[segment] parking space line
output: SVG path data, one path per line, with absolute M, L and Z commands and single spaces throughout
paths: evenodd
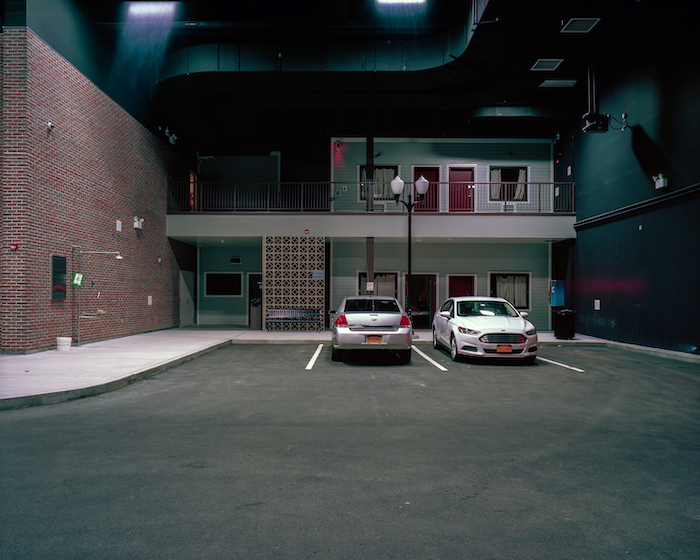
M 447 369 L 438 363 L 420 350 L 414 345 L 412 345 L 412 349 L 417 352 L 420 356 L 440 370 L 444 372 L 448 371 Z
M 319 344 L 313 356 L 307 365 L 305 369 L 307 370 L 311 370 L 314 366 L 317 359 L 323 347 L 323 343 L 322 343 L 320 344 Z
M 537 359 L 545 362 L 565 368 L 581 373 L 585 373 L 585 370 L 557 362 L 544 358 L 540 357 L 542 356 L 537 356 Z

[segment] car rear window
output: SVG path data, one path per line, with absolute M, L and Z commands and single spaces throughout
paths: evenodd
M 368 312 L 372 311 L 377 312 L 399 312 L 400 310 L 396 301 L 392 299 L 374 299 L 352 299 L 346 301 L 345 308 L 345 312 Z

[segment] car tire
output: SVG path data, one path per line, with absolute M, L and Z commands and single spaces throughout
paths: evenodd
M 433 329 L 433 348 L 435 349 L 439 349 L 440 345 L 437 335 L 436 329 L 434 327 Z
M 412 355 L 412 351 L 409 349 L 407 350 L 402 350 L 398 352 L 399 359 L 402 364 L 406 364 L 410 363 Z
M 342 361 L 343 357 L 343 351 L 332 346 L 331 347 L 331 357 L 332 361 Z
M 524 359 L 524 364 L 527 365 L 534 365 L 536 360 L 536 356 L 532 356 Z
M 457 344 L 453 333 L 450 338 L 450 354 L 453 361 L 459 361 L 459 356 Z

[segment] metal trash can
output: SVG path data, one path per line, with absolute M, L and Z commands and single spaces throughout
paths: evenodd
M 576 311 L 568 309 L 559 309 L 555 311 L 554 322 L 554 330 L 555 338 L 560 339 L 573 339 L 575 335 L 575 319 Z

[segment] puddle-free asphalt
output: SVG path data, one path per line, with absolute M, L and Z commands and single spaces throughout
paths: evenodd
M 50 406 L 4 411 L 0 414 L 0 477 L 4 507 L 0 511 L 0 549 L 6 558 L 247 558 L 418 558 L 465 559 L 696 558 L 700 556 L 700 449 L 700 373 L 697 365 L 605 348 L 547 346 L 541 357 L 582 371 L 538 360 L 532 367 L 506 363 L 452 362 L 448 354 L 423 344 L 417 347 L 445 372 L 416 352 L 407 366 L 387 355 L 356 355 L 344 362 L 332 362 L 328 345 L 234 345 L 211 353 L 116 392 Z

